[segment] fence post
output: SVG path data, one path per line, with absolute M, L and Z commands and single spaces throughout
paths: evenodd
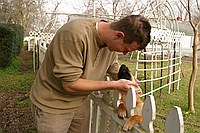
M 34 43 L 33 48 L 33 58 L 32 56 L 33 60 L 33 69 L 35 73 L 36 71 L 36 52 L 35 48 L 36 50 L 36 45 Z
M 150 96 L 147 96 L 144 102 L 144 104 L 142 112 L 143 117 L 143 121 L 141 125 L 142 127 L 142 131 L 141 129 L 137 128 L 134 128 L 134 130 L 142 132 L 143 129 L 144 130 L 149 133 L 154 133 L 153 122 L 155 120 L 156 116 L 156 107 L 154 97 L 153 95 L 148 95 Z
M 92 123 L 91 128 L 91 133 L 98 133 L 98 127 L 99 113 L 99 108 L 98 104 L 93 104 L 93 109 L 92 114 L 91 118 L 92 116 L 92 122 L 91 125 Z
M 115 133 L 118 131 L 119 124 L 113 119 L 111 119 L 110 124 L 110 132 Z M 113 95 L 114 99 L 113 97 L 113 104 L 112 102 L 113 107 L 117 109 L 117 102 L 119 98 L 119 92 L 115 90 L 113 91 Z
M 136 102 L 137 98 L 136 100 L 136 95 L 135 88 L 133 87 L 131 87 L 131 92 L 126 94 L 128 95 L 127 96 L 126 101 L 131 101 L 131 103 L 127 102 L 127 106 L 126 104 L 127 108 L 128 111 L 126 112 L 128 113 L 128 117 L 129 117 L 135 114 Z
M 107 125 L 108 119 L 108 114 L 102 109 L 101 108 L 101 112 L 100 125 L 100 133 L 106 133 L 107 132 L 107 128 L 108 124 Z M 106 102 L 109 102 L 108 97 L 107 91 L 108 92 L 106 89 L 105 91 L 101 91 L 101 92 L 103 95 L 102 99 Z
M 166 133 L 184 133 L 184 123 L 181 109 L 180 107 L 174 106 L 172 110 L 170 111 L 166 120 L 165 125 Z

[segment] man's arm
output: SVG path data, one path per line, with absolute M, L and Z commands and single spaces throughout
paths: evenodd
M 92 91 L 107 90 L 117 90 L 127 93 L 128 89 L 132 86 L 138 85 L 138 83 L 131 81 L 123 79 L 122 79 L 115 81 L 96 81 L 84 79 L 81 78 L 79 79 L 74 83 L 70 86 L 64 86 L 65 90 L 68 92 L 88 92 Z

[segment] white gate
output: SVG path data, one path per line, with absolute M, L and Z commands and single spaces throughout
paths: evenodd
M 91 108 L 91 129 L 90 133 L 125 133 L 123 130 L 123 125 L 125 121 L 118 118 L 117 111 L 117 102 L 119 98 L 118 97 L 118 91 L 102 91 L 100 92 L 95 94 L 95 93 L 90 95 L 91 100 L 92 98 L 91 105 L 94 108 Z M 135 126 L 132 131 L 125 132 L 128 133 L 153 133 L 154 131 L 153 122 L 156 118 L 156 107 L 154 97 L 153 95 L 148 95 L 150 96 L 147 96 L 144 102 L 144 106 L 142 112 L 143 117 L 143 121 L 140 128 L 139 124 Z M 182 113 L 180 108 L 176 106 L 174 106 L 168 115 L 165 124 L 165 132 L 168 133 L 183 133 L 184 131 L 184 126 Z M 126 106 L 130 108 L 127 111 L 130 117 L 130 114 L 134 115 L 134 110 L 136 103 L 135 96 L 135 91 L 134 89 L 130 89 L 127 95 L 127 104 Z

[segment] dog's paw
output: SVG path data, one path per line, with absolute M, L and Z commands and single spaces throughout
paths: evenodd
M 124 131 L 128 131 L 132 130 L 135 125 L 136 124 L 142 125 L 141 124 L 143 119 L 142 116 L 138 115 L 133 115 L 135 116 L 132 116 L 128 119 L 126 120 L 124 125 L 123 128 Z
M 124 104 L 122 103 L 120 103 L 118 109 L 118 116 L 120 119 L 124 119 L 126 116 L 126 108 Z
M 134 125 L 135 124 L 132 124 L 131 120 L 130 122 L 130 118 L 126 120 L 124 126 L 123 125 L 123 130 L 127 132 L 128 131 L 132 130 L 132 129 Z

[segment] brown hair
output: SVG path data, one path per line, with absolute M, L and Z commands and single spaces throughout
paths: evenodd
M 150 41 L 150 38 L 151 26 L 147 18 L 144 17 L 140 15 L 130 15 L 123 18 L 118 21 L 114 22 L 111 23 L 110 28 L 114 30 L 118 30 L 123 32 L 125 34 L 124 43 L 126 43 L 130 44 L 135 41 L 135 42 L 139 43 L 140 47 L 139 50 L 141 50 L 145 48 Z

